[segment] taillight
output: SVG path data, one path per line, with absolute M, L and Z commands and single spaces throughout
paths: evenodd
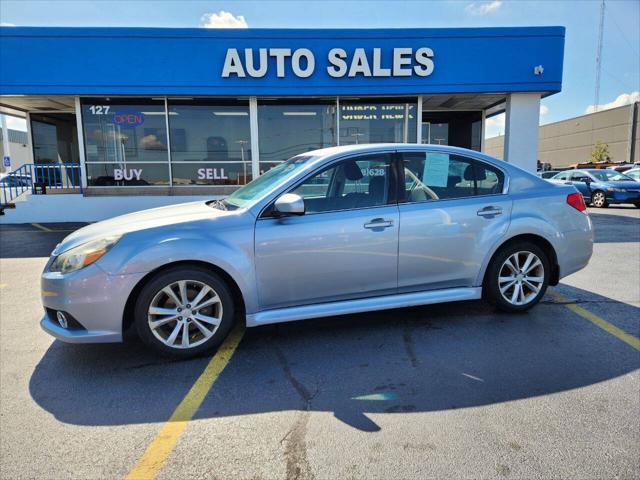
M 568 195 L 567 198 L 567 204 L 581 212 L 586 211 L 586 206 L 583 197 L 581 193 L 576 192 Z

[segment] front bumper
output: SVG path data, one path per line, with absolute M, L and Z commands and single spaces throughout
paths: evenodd
M 64 328 L 60 326 L 49 310 L 46 310 L 44 315 L 40 323 L 42 329 L 46 332 L 59 340 L 69 343 L 113 343 L 122 341 L 122 335 L 117 333 L 105 331 L 90 331 L 83 328 Z
M 45 271 L 41 278 L 42 302 L 46 312 L 40 323 L 43 330 L 60 340 L 71 343 L 102 343 L 122 341 L 122 331 L 124 312 L 126 302 L 135 285 L 144 277 L 144 273 L 125 275 L 108 275 L 96 263 L 80 270 L 66 274 Z M 57 311 L 62 311 L 73 317 L 78 324 L 66 328 L 60 327 L 55 316 Z

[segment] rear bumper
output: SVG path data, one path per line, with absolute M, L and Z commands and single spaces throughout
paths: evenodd
M 586 214 L 585 216 L 588 221 L 588 225 L 583 229 L 578 229 L 562 233 L 563 240 L 561 244 L 563 248 L 559 248 L 556 253 L 558 262 L 559 272 L 559 279 L 567 276 L 586 267 L 593 253 L 593 248 L 594 236 L 591 219 Z

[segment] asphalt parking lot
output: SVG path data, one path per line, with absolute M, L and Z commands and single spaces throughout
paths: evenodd
M 57 243 L 79 224 L 0 225 L 0 474 L 3 479 L 40 478 L 113 479 L 148 475 L 160 478 L 254 479 L 447 478 L 640 478 L 640 209 L 615 207 L 590 211 L 596 228 L 595 254 L 588 268 L 567 278 L 532 311 L 522 315 L 499 314 L 482 302 L 465 302 L 340 317 L 247 330 L 210 388 L 193 385 L 213 360 L 206 358 L 176 362 L 154 357 L 133 337 L 121 345 L 65 345 L 40 331 L 39 276 L 48 255 Z M 203 397 L 191 420 L 177 416 L 167 423 L 181 401 L 194 393 Z

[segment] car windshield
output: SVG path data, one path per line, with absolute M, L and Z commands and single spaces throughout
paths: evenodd
M 588 173 L 600 181 L 616 181 L 633 180 L 629 176 L 612 170 L 601 170 L 591 171 Z
M 308 164 L 309 161 L 316 157 L 310 156 L 296 156 L 271 169 L 246 185 L 237 190 L 223 201 L 224 206 L 232 209 L 248 207 L 260 199 L 274 187 L 291 177 L 298 171 Z

